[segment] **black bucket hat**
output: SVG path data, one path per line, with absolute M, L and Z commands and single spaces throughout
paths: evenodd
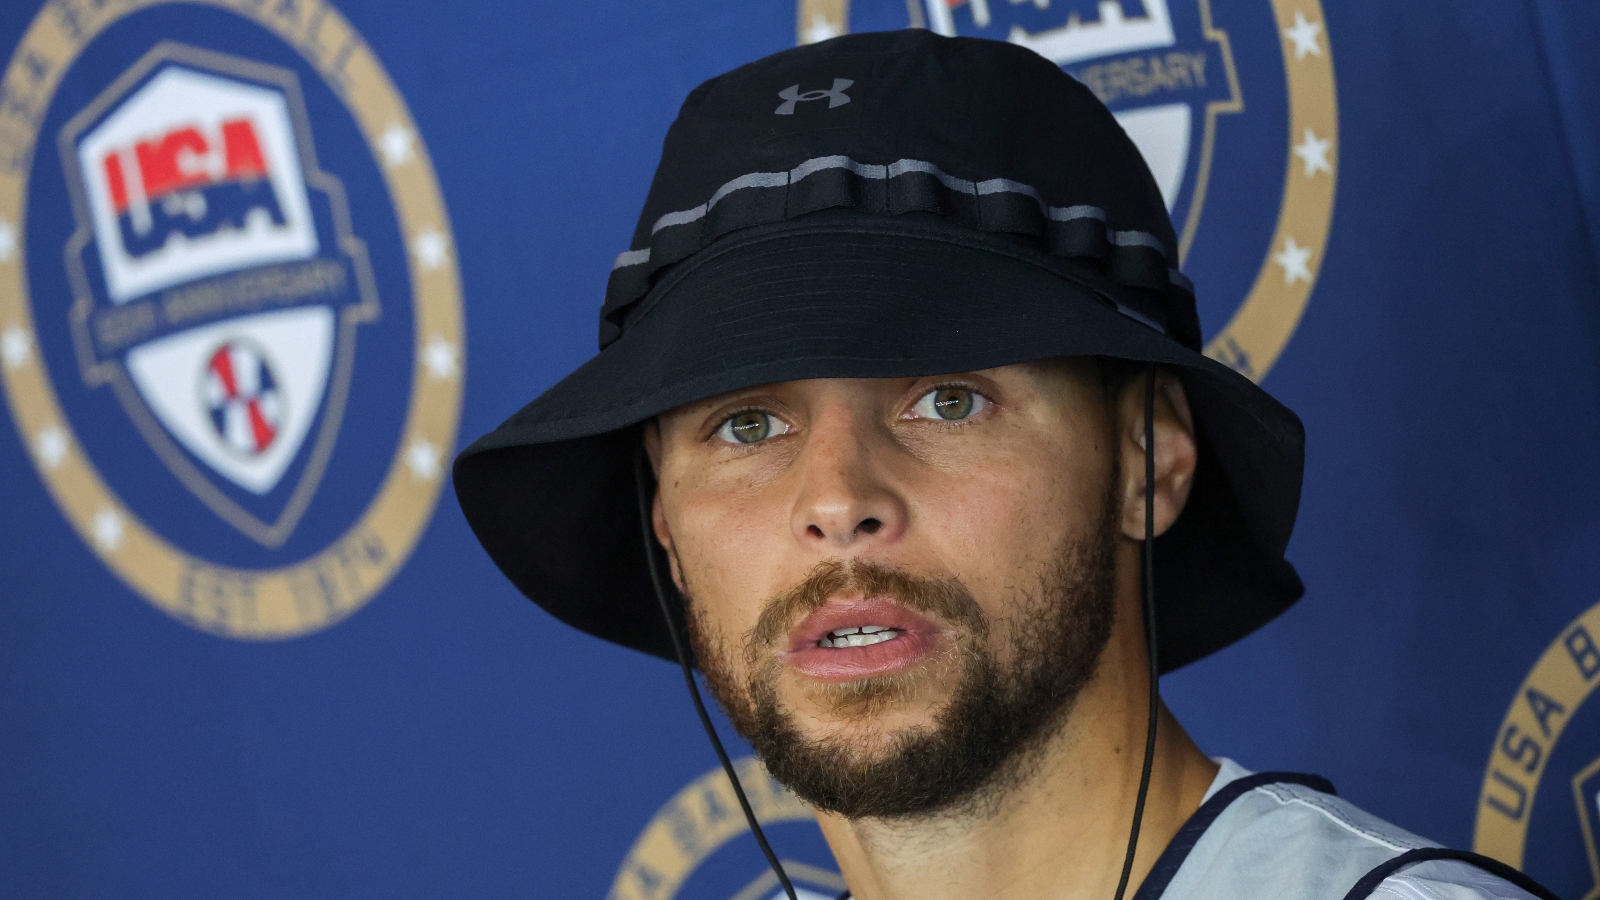
M 759 384 L 823 377 L 905 377 L 973 370 L 1059 356 L 1094 355 L 1161 364 L 1178 374 L 1188 392 L 1200 445 L 1199 465 L 1186 510 L 1154 546 L 1161 670 L 1170 671 L 1230 644 L 1272 619 L 1300 597 L 1304 587 L 1284 554 L 1297 512 L 1303 464 L 1303 429 L 1295 415 L 1246 378 L 1203 355 L 1192 286 L 1177 270 L 1176 240 L 1162 197 L 1135 147 L 1092 92 L 1033 51 L 1001 42 L 903 31 L 853 35 L 778 53 L 704 83 L 689 95 L 670 131 L 630 249 L 617 257 L 601 311 L 599 354 L 462 452 L 453 467 L 457 496 L 471 528 L 504 574 L 533 602 L 581 631 L 667 659 L 676 657 L 651 584 L 638 512 L 634 472 L 640 423 L 680 405 Z

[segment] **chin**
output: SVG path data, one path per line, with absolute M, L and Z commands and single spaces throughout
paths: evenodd
M 807 739 L 819 741 L 889 742 L 909 732 L 936 727 L 938 714 L 945 703 L 928 695 L 938 693 L 920 679 L 890 676 L 837 683 L 812 683 L 802 685 L 785 699 L 785 709 Z
M 885 723 L 856 723 L 842 727 L 802 729 L 802 740 L 813 749 L 831 753 L 835 764 L 853 768 L 878 766 L 898 756 L 904 746 L 916 736 L 928 733 L 932 726 L 920 725 L 891 726 Z

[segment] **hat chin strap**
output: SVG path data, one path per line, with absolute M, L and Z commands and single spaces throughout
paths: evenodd
M 1159 670 L 1153 566 L 1154 518 L 1154 403 L 1156 368 L 1152 362 L 1147 368 L 1144 409 L 1145 526 L 1142 544 L 1142 600 L 1143 622 L 1146 635 L 1148 671 L 1148 696 L 1147 729 L 1143 764 L 1130 833 L 1120 878 L 1113 900 L 1123 900 L 1131 874 L 1152 772 L 1160 702 L 1159 687 Z
M 1142 543 L 1142 615 L 1146 637 L 1148 669 L 1148 703 L 1145 751 L 1128 843 L 1114 900 L 1124 900 L 1134 861 L 1152 773 L 1160 701 L 1158 649 L 1156 635 L 1153 566 L 1154 518 L 1154 402 L 1156 367 L 1152 363 L 1147 370 L 1144 408 L 1145 462 L 1145 533 Z M 642 537 L 651 583 L 697 715 L 730 782 L 749 827 L 789 900 L 799 900 L 792 883 L 767 839 L 706 708 L 683 641 L 671 612 L 654 547 L 655 538 L 650 523 L 649 464 L 641 441 L 635 452 L 635 476 Z M 847 888 L 839 900 L 852 896 Z
M 798 900 L 796 892 L 785 870 L 771 847 L 742 787 L 740 780 L 704 704 L 683 639 L 673 618 L 655 552 L 655 537 L 650 526 L 649 481 L 648 464 L 642 441 L 635 452 L 635 476 L 644 551 L 653 588 L 687 686 L 700 721 L 730 782 L 750 829 L 789 900 Z

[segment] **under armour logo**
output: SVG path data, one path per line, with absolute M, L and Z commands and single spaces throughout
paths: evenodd
M 801 94 L 799 84 L 793 85 L 779 92 L 779 96 L 786 101 L 779 105 L 775 111 L 775 115 L 792 115 L 798 102 L 811 101 L 828 98 L 830 109 L 849 103 L 851 99 L 843 92 L 854 83 L 852 79 L 835 78 L 830 90 L 813 90 Z

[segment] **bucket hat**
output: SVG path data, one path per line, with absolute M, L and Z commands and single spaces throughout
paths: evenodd
M 1203 354 L 1192 284 L 1178 270 L 1176 240 L 1162 196 L 1134 144 L 1092 92 L 1033 51 L 1006 43 L 912 30 L 852 35 L 781 52 L 709 80 L 690 93 L 669 132 L 631 246 L 617 257 L 600 307 L 599 354 L 461 452 L 453 468 L 457 499 L 481 544 L 517 589 L 558 619 L 592 635 L 670 660 L 676 655 L 652 587 L 647 554 L 661 552 L 641 535 L 634 471 L 641 424 L 680 405 L 760 384 L 824 377 L 908 377 L 968 371 L 1061 356 L 1102 356 L 1162 365 L 1183 381 L 1194 418 L 1200 457 L 1188 505 L 1154 547 L 1157 638 L 1162 672 L 1178 668 L 1246 636 L 1293 604 L 1304 589 L 1285 553 L 1300 499 L 1304 437 L 1298 417 L 1253 382 Z

